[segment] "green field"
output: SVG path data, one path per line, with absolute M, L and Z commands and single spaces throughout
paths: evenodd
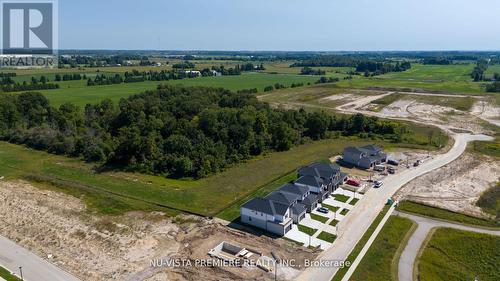
M 187 86 L 196 86 L 219 87 L 234 91 L 252 88 L 257 88 L 260 92 L 267 86 L 279 83 L 289 87 L 293 83 L 313 83 L 319 79 L 318 77 L 292 74 L 280 74 L 250 73 L 243 73 L 245 74 L 234 76 L 208 77 L 202 77 L 189 79 L 162 81 L 152 81 L 133 83 L 125 83 L 112 85 L 96 86 L 87 87 L 85 80 L 60 82 L 60 89 L 46 90 L 38 91 L 47 96 L 53 106 L 58 106 L 67 102 L 73 103 L 82 107 L 89 103 L 96 103 L 104 99 L 108 98 L 116 102 L 121 98 L 140 93 L 147 90 L 154 90 L 160 84 L 179 84 Z M 54 74 L 47 73 L 50 77 Z
M 365 233 L 363 235 L 349 255 L 346 260 L 352 263 L 356 258 L 364 246 L 375 230 L 380 222 L 388 211 L 390 207 L 386 205 L 383 209 L 377 216 Z M 350 267 L 341 267 L 337 272 L 331 281 L 341 281 L 344 276 Z
M 500 222 L 496 222 L 493 220 L 489 220 L 477 218 L 461 214 L 438 208 L 432 207 L 417 203 L 409 201 L 404 201 L 398 204 L 398 210 L 419 215 L 421 215 L 444 220 L 456 222 L 464 224 L 475 225 L 487 227 L 496 227 L 500 226 Z
M 6 280 L 7 281 L 21 281 L 21 279 L 16 277 L 17 276 L 13 275 L 7 270 L 0 266 L 0 278 L 2 278 Z
M 500 182 L 497 183 L 497 184 L 486 191 L 481 195 L 476 204 L 480 207 L 481 207 L 483 211 L 492 215 L 496 217 L 497 220 L 500 220 Z
M 236 166 L 216 175 L 198 180 L 174 180 L 156 176 L 118 172 L 96 173 L 93 166 L 84 163 L 77 159 L 63 157 L 29 149 L 21 146 L 0 142 L 0 175 L 10 178 L 25 178 L 36 181 L 53 183 L 60 189 L 64 189 L 76 196 L 94 193 L 102 194 L 102 198 L 85 198 L 94 211 L 109 213 L 115 213 L 136 209 L 144 209 L 146 204 L 156 207 L 165 207 L 207 216 L 213 216 L 223 211 L 220 216 L 228 220 L 236 219 L 239 214 L 239 206 L 261 189 L 262 195 L 279 187 L 280 184 L 294 179 L 293 171 L 301 166 L 317 160 L 324 160 L 333 155 L 340 153 L 346 145 L 361 145 L 369 142 L 338 139 L 330 139 L 300 146 L 285 152 L 271 153 Z M 111 198 L 116 201 L 116 204 L 105 204 Z
M 419 280 L 443 280 L 452 281 L 473 280 L 477 277 L 480 281 L 495 281 L 500 280 L 500 237 L 446 228 L 439 228 L 435 232 L 423 251 L 417 266 Z
M 484 83 L 473 82 L 470 74 L 475 65 L 474 64 L 462 65 L 430 65 L 412 64 L 412 69 L 402 72 L 395 72 L 369 78 L 356 76 L 352 81 L 340 81 L 339 86 L 350 88 L 364 88 L 375 87 L 413 89 L 421 89 L 431 91 L 438 91 L 454 93 L 483 93 L 484 89 L 480 86 Z
M 411 230 L 415 225 L 411 220 L 395 216 L 391 216 L 359 264 L 351 278 L 353 280 L 364 280 L 368 281 L 389 280 L 398 281 L 397 268 L 400 254 L 405 246 Z M 430 279 L 422 279 L 425 280 L 432 280 Z

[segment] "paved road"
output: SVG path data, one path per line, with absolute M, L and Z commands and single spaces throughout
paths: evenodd
M 342 279 L 342 281 L 349 281 L 352 275 L 361 261 L 364 256 L 367 252 L 382 229 L 384 225 L 392 214 L 394 212 L 395 204 L 393 204 L 387 213 L 381 221 L 362 249 L 351 265 L 346 273 Z
M 413 270 L 416 258 L 421 247 L 428 235 L 431 229 L 438 227 L 444 227 L 457 229 L 493 235 L 500 236 L 500 230 L 491 230 L 466 226 L 432 219 L 399 212 L 398 213 L 399 216 L 408 218 L 414 221 L 418 224 L 417 228 L 409 240 L 399 260 L 398 273 L 399 281 L 413 281 Z
M 339 223 L 339 236 L 331 248 L 319 255 L 318 260 L 329 260 L 342 261 L 346 259 L 352 250 L 381 210 L 389 197 L 392 197 L 396 191 L 410 181 L 420 176 L 445 165 L 456 159 L 464 152 L 469 141 L 480 140 L 490 140 L 493 138 L 482 135 L 458 134 L 452 134 L 455 141 L 454 145 L 447 153 L 435 156 L 418 167 L 403 170 L 396 174 L 388 176 L 384 181 L 384 186 L 379 189 L 370 189 L 346 218 Z M 334 267 L 318 267 L 306 269 L 299 277 L 299 280 L 312 280 L 319 281 L 331 279 L 338 269 Z
M 53 265 L 27 250 L 4 237 L 0 235 L 0 265 L 12 272 L 19 273 L 19 266 L 22 266 L 24 280 L 31 281 L 79 281 L 79 279 Z

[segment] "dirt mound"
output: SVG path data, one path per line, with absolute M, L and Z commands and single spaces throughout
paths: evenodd
M 433 206 L 478 217 L 490 217 L 490 215 L 484 213 L 480 208 L 476 206 L 476 202 L 484 191 L 491 187 L 499 180 L 500 170 L 500 162 L 490 158 L 468 153 L 465 153 L 456 160 L 449 164 L 420 177 L 412 181 L 401 189 L 396 196 L 399 199 L 407 199 Z

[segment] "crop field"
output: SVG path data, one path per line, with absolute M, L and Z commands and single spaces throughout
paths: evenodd
M 108 98 L 116 102 L 121 98 L 140 93 L 147 90 L 153 90 L 160 84 L 181 84 L 187 86 L 197 86 L 220 87 L 234 91 L 252 88 L 256 88 L 260 91 L 263 91 L 264 87 L 278 83 L 289 86 L 293 83 L 313 83 L 319 79 L 317 76 L 312 76 L 289 74 L 279 74 L 247 73 L 237 76 L 205 77 L 179 80 L 161 81 L 152 81 L 133 83 L 126 83 L 110 85 L 86 87 L 86 80 L 60 82 L 61 88 L 58 89 L 38 91 L 45 95 L 53 105 L 57 106 L 67 102 L 73 103 L 82 107 L 89 103 L 95 103 L 101 100 Z
M 477 276 L 477 280 L 486 281 L 493 281 L 500 280 L 500 254 L 500 238 L 495 236 L 445 228 L 439 228 L 435 232 L 423 251 L 422 255 L 418 262 L 418 274 L 419 280 L 450 280 L 448 281 L 474 280 Z
M 397 266 L 399 261 L 399 257 L 407 241 L 408 235 L 415 224 L 411 220 L 404 218 L 395 216 L 391 216 L 361 261 L 353 275 L 351 280 L 364 280 L 368 281 L 385 280 L 398 280 L 397 273 Z M 425 280 L 435 280 L 433 279 L 422 279 Z
M 413 64 L 411 69 L 404 72 L 390 73 L 383 75 L 368 78 L 356 76 L 352 81 L 342 81 L 338 84 L 343 87 L 356 88 L 381 87 L 392 88 L 419 89 L 434 91 L 439 91 L 453 93 L 484 93 L 482 86 L 484 83 L 473 82 L 470 74 L 475 64 L 461 65 L 448 65 L 442 66 Z

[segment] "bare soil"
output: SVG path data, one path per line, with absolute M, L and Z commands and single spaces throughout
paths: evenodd
M 151 259 L 175 258 L 192 260 L 201 259 L 210 259 L 206 252 L 224 240 L 239 246 L 253 248 L 270 257 L 272 252 L 284 259 L 314 259 L 318 253 L 287 241 L 268 237 L 234 229 L 212 220 L 190 216 L 181 216 L 170 219 L 160 212 L 151 213 L 133 212 L 120 216 L 111 217 L 94 215 L 87 212 L 83 203 L 77 198 L 64 194 L 35 187 L 25 181 L 0 182 L 0 234 L 10 239 L 83 280 L 272 280 L 274 275 L 255 268 L 253 270 L 228 267 L 151 267 Z M 287 278 L 292 279 L 300 268 L 294 269 L 290 268 L 287 272 Z
M 406 199 L 445 209 L 478 217 L 491 218 L 489 214 L 484 213 L 480 208 L 476 206 L 476 202 L 484 191 L 493 186 L 500 180 L 500 161 L 487 157 L 469 153 L 465 153 L 460 157 L 451 163 L 418 178 L 412 181 L 402 188 L 396 195 L 399 200 Z

